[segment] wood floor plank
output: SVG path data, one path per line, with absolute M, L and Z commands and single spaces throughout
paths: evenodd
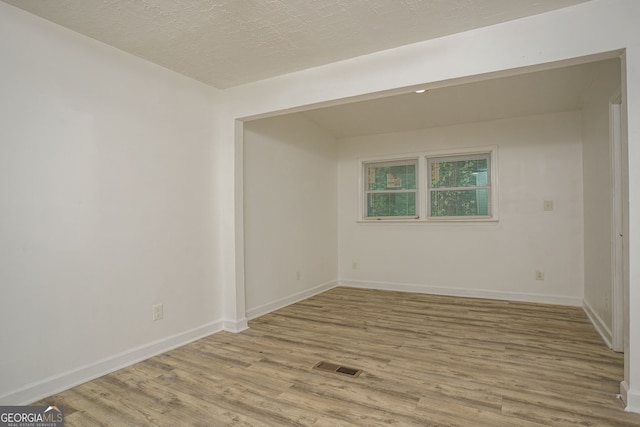
M 489 426 L 493 427 L 588 426 L 640 426 L 640 415 L 625 412 L 617 396 L 623 373 L 623 356 L 607 350 L 583 311 L 575 307 L 358 289 L 339 287 L 251 321 L 250 329 L 238 334 L 218 333 L 37 402 L 64 406 L 67 426 L 363 426 Z M 312 369 L 320 360 L 364 370 L 357 378 Z

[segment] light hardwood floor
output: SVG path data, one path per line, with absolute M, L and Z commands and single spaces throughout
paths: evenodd
M 251 321 L 250 329 L 239 334 L 219 333 L 129 367 L 38 402 L 65 406 L 66 426 L 293 426 L 515 426 L 640 426 L 640 415 L 626 413 L 616 396 L 623 376 L 623 355 L 608 351 L 580 308 L 345 288 L 337 288 Z M 358 378 L 311 369 L 320 360 L 365 370 Z

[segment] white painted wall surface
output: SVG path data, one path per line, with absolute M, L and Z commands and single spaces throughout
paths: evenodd
M 594 0 L 573 7 L 319 67 L 224 91 L 224 116 L 213 118 L 215 152 L 201 151 L 197 157 L 213 155 L 214 183 L 211 187 L 194 178 L 200 167 L 177 168 L 186 174 L 175 181 L 159 171 L 176 166 L 180 155 L 159 167 L 160 158 L 147 155 L 151 149 L 125 143 L 146 140 L 151 130 L 136 124 L 150 122 L 161 129 L 153 137 L 169 138 L 185 123 L 191 123 L 180 142 L 189 145 L 200 131 L 206 133 L 199 117 L 207 113 L 206 89 L 194 90 L 193 83 L 42 22 L 0 3 L 0 50 L 3 60 L 1 113 L 28 110 L 41 120 L 17 121 L 27 131 L 49 136 L 66 123 L 49 112 L 60 97 L 49 92 L 64 89 L 64 94 L 74 94 L 94 107 L 106 103 L 105 114 L 89 126 L 90 120 L 69 113 L 75 124 L 58 138 L 68 144 L 79 131 L 97 139 L 118 133 L 118 147 L 128 155 L 117 156 L 110 145 L 111 158 L 98 160 L 93 168 L 106 174 L 102 182 L 111 198 L 101 203 L 91 203 L 95 216 L 109 211 L 110 202 L 139 203 L 136 196 L 174 186 L 195 191 L 186 193 L 188 210 L 200 206 L 213 222 L 211 229 L 196 222 L 184 226 L 198 238 L 207 233 L 216 238 L 214 247 L 203 250 L 208 263 L 195 273 L 199 277 L 213 276 L 214 286 L 201 293 L 188 286 L 180 296 L 208 306 L 203 310 L 190 308 L 185 318 L 189 322 L 209 308 L 214 319 L 218 309 L 231 322 L 245 317 L 242 187 L 242 138 L 236 138 L 235 119 L 290 110 L 357 97 L 369 98 L 383 92 L 399 92 L 416 85 L 441 86 L 486 75 L 508 75 L 529 67 L 544 68 L 559 61 L 570 63 L 589 59 L 614 57 L 624 50 L 627 81 L 623 83 L 625 121 L 630 165 L 640 163 L 640 28 L 636 22 L 640 12 L 640 2 L 633 0 Z M 623 394 L 631 410 L 640 411 L 640 252 L 634 249 L 640 240 L 640 169 L 631 166 L 629 173 L 628 278 L 628 321 Z M 124 290 L 136 303 L 144 299 L 128 286 L 118 286 L 118 269 L 129 255 L 149 252 L 151 258 L 168 251 L 146 241 L 149 228 L 119 243 L 108 230 L 133 230 L 133 212 L 140 212 L 153 231 L 163 228 L 168 211 L 147 221 L 147 214 L 160 203 L 110 218 L 125 227 L 100 228 L 97 236 L 89 234 L 91 242 L 106 240 L 108 249 L 98 255 L 117 257 L 121 264 L 106 267 L 107 257 L 78 257 L 79 261 L 90 260 L 103 266 L 103 279 L 113 291 Z M 74 344 L 104 329 L 129 334 L 120 326 L 133 316 L 132 299 L 123 302 L 105 291 L 107 285 L 90 289 L 92 296 L 76 297 L 68 315 L 53 322 L 47 320 L 48 329 L 74 324 L 71 330 L 83 333 L 67 340 Z M 38 371 L 29 377 L 40 378 L 47 375 L 37 366 L 78 366 L 75 352 L 69 360 L 38 360 L 38 364 L 31 364 L 35 356 L 27 356 L 24 362 Z M 9 335 L 30 336 L 19 343 L 36 348 L 32 336 L 38 336 L 35 317 L 29 316 Z M 16 379 L 8 370 L 21 368 L 22 362 L 12 355 L 2 358 L 2 386 L 12 390 Z M 88 303 L 99 298 L 106 302 L 99 307 L 117 307 L 120 311 L 114 325 L 110 325 L 111 313 L 101 313 Z M 137 174 L 150 178 L 127 192 L 119 177 Z M 106 343 L 98 343 L 98 348 L 132 345 L 127 337 L 109 335 Z M 83 176 L 83 172 L 67 172 L 71 162 L 64 161 L 54 170 L 59 178 Z M 45 288 L 12 288 L 22 303 Z M 34 174 L 42 169 L 24 161 L 12 163 L 12 177 L 17 169 Z M 48 196 L 59 181 L 54 180 L 41 189 L 33 182 L 21 186 Z M 71 283 L 79 291 L 80 278 L 56 274 L 54 283 Z M 55 232 L 62 222 L 44 224 L 45 235 L 59 237 Z M 149 278 L 147 269 L 129 264 L 129 269 L 145 280 Z M 124 159 L 124 175 L 115 174 L 113 160 Z M 65 198 L 51 196 L 40 199 L 46 208 Z M 91 321 L 83 325 L 81 320 L 95 318 L 96 314 L 107 323 L 98 327 Z M 178 263 L 166 268 L 172 271 L 190 263 L 183 256 Z M 209 195 L 197 195 L 192 184 L 205 186 Z M 209 306 L 208 295 L 215 297 L 220 290 L 223 300 Z M 2 208 L 16 203 L 20 197 L 2 199 Z M 149 88 L 169 88 L 154 99 Z M 17 303 L 9 314 L 12 326 L 18 309 Z M 81 360 L 95 348 L 81 348 Z M 0 131 L 4 148 L 8 128 Z M 117 81 L 127 90 L 111 90 Z M 2 116 L 3 123 L 13 123 L 11 115 Z M 95 271 L 78 262 L 81 272 Z M 41 156 L 38 166 L 51 167 Z M 174 103 L 180 94 L 190 100 Z M 171 147 L 171 154 L 188 148 Z M 134 169 L 132 158 L 143 160 Z M 19 269 L 13 265 L 1 274 Z M 30 98 L 29 106 L 24 105 L 25 94 Z M 3 276 L 2 287 L 9 289 Z M 3 181 L 10 173 L 3 170 Z M 67 180 L 77 186 L 76 179 Z M 194 107 L 202 101 L 203 108 Z
M 244 183 L 245 287 L 247 314 L 250 319 L 327 289 L 336 285 L 338 259 L 337 196 L 338 192 L 337 141 L 314 123 L 299 114 L 247 122 L 244 129 Z
M 212 89 L 33 16 L 0 2 L 0 123 L 0 343 L 0 403 L 25 403 L 186 341 L 219 330 L 221 288 L 215 279 L 216 262 L 213 175 L 213 114 L 216 95 Z M 152 304 L 164 303 L 164 320 L 152 322 Z
M 621 392 L 628 410 L 640 413 L 640 249 L 640 182 L 640 170 L 637 166 L 640 162 L 640 78 L 640 36 L 636 36 L 635 43 L 629 45 L 626 49 L 624 57 L 625 68 L 623 73 L 626 77 L 623 81 L 623 140 L 627 142 L 628 156 L 628 223 L 624 228 L 624 244 L 628 251 L 628 259 L 625 265 L 625 275 L 628 279 L 628 286 L 625 286 L 625 302 L 627 306 L 625 328 L 625 379 L 621 386 Z M 640 16 L 640 3 L 634 3 L 637 7 L 633 16 Z
M 633 165 L 640 161 L 640 87 L 637 77 L 640 73 L 640 28 L 636 22 L 640 12 L 640 2 L 633 0 L 594 0 L 579 5 L 502 24 L 376 53 L 227 90 L 229 117 L 233 119 L 307 108 L 314 105 L 335 103 L 345 99 L 370 98 L 382 93 L 396 93 L 418 86 L 435 87 L 486 76 L 508 75 L 522 71 L 579 62 L 616 57 L 624 50 L 626 57 L 625 66 L 629 84 L 623 85 L 623 109 L 628 118 L 629 163 Z M 629 179 L 629 296 L 628 348 L 625 366 L 625 381 L 621 390 L 630 410 L 640 411 L 640 304 L 640 253 L 632 249 L 640 236 L 640 168 L 630 168 Z M 227 218 L 221 227 L 236 230 L 236 234 L 225 239 L 224 263 L 240 269 L 242 248 L 237 247 L 242 241 L 236 237 L 242 231 L 241 208 L 234 218 Z M 222 202 L 232 206 L 242 188 L 237 181 L 219 194 Z M 230 135 L 229 126 L 225 126 L 217 135 L 228 154 L 236 142 Z M 219 177 L 229 176 L 242 160 L 237 158 L 233 161 L 220 162 Z M 244 289 L 244 282 L 232 271 L 227 271 L 222 278 L 226 285 Z M 226 292 L 225 305 L 241 308 L 244 302 L 237 299 L 238 292 Z
M 584 301 L 585 307 L 594 320 L 605 340 L 611 346 L 612 310 L 612 254 L 611 237 L 612 175 L 609 124 L 609 104 L 611 99 L 620 88 L 620 62 L 616 60 L 599 63 L 594 71 L 589 84 L 585 89 L 583 98 L 582 121 L 584 208 L 585 264 L 585 290 Z
M 414 87 L 438 87 L 484 78 L 508 75 L 537 69 L 616 57 L 620 50 L 638 40 L 635 22 L 631 17 L 636 15 L 639 4 L 633 1 L 594 0 L 583 4 L 510 22 L 359 57 L 226 90 L 229 118 L 262 117 L 286 111 L 293 111 L 357 99 L 367 99 L 385 94 L 405 92 Z M 236 237 L 224 239 L 228 245 L 235 245 L 242 241 L 237 236 L 242 230 L 242 209 L 239 208 L 235 218 L 225 218 L 224 229 L 236 229 Z M 242 248 L 226 248 L 223 265 L 236 265 L 236 272 L 243 263 L 241 258 Z M 238 143 L 230 135 L 230 126 L 224 126 L 218 134 L 227 153 L 233 152 L 231 146 Z M 224 189 L 220 195 L 226 205 L 232 205 L 237 198 L 241 183 L 236 182 L 233 189 Z M 234 162 L 220 162 L 218 172 L 220 177 L 233 176 L 233 168 L 242 162 L 236 158 Z M 222 279 L 224 283 L 235 283 L 237 289 L 244 288 L 244 283 L 235 272 L 228 270 Z M 243 301 L 238 300 L 233 292 L 227 292 L 224 305 L 242 311 Z
M 350 285 L 421 292 L 553 302 L 580 306 L 582 299 L 583 240 L 582 219 L 582 171 L 579 112 L 563 113 L 460 125 L 416 131 L 343 139 L 340 145 L 340 282 Z M 479 147 L 498 145 L 498 198 L 500 220 L 496 223 L 448 223 L 414 224 L 366 223 L 358 222 L 360 160 L 364 158 L 439 150 Z M 554 210 L 550 212 L 543 210 L 543 200 L 553 200 Z M 536 269 L 544 272 L 544 281 L 535 280 Z

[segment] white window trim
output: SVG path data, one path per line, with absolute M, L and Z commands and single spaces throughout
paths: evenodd
M 426 224 L 439 224 L 466 223 L 471 224 L 494 223 L 499 222 L 499 192 L 498 179 L 499 175 L 498 158 L 498 145 L 428 151 L 401 155 L 393 155 L 364 158 L 359 159 L 359 189 L 358 196 L 360 200 L 358 218 L 356 222 L 364 224 L 399 223 Z M 470 217 L 428 217 L 429 190 L 427 181 L 430 177 L 427 164 L 428 158 L 441 157 L 452 157 L 471 156 L 489 153 L 491 170 L 490 177 L 491 192 L 490 203 L 490 216 Z M 400 217 L 366 218 L 366 200 L 364 175 L 367 164 L 381 162 L 390 162 L 412 160 L 418 159 L 417 180 L 417 205 L 418 215 L 414 217 Z
M 367 194 L 372 193 L 366 190 L 367 184 L 365 177 L 368 165 L 373 164 L 387 164 L 391 165 L 395 163 L 401 164 L 409 162 L 415 162 L 416 166 L 416 190 L 402 190 L 398 192 L 416 193 L 416 209 L 419 215 L 421 208 L 423 195 L 421 193 L 421 166 L 422 160 L 419 155 L 405 157 L 395 157 L 393 158 L 385 157 L 381 159 L 374 159 L 364 160 L 360 162 L 361 167 L 360 174 L 360 197 L 361 201 L 360 206 L 360 217 L 363 222 L 384 221 L 414 221 L 420 218 L 417 216 L 387 217 L 367 217 Z

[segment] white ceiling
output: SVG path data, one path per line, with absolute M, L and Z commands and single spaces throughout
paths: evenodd
M 557 9 L 589 0 L 2 0 L 83 34 L 218 88 L 225 88 L 373 52 Z M 423 94 L 410 93 L 316 109 L 302 113 L 338 138 L 393 132 L 528 115 L 579 109 L 583 90 L 593 77 L 597 63 L 593 63 L 463 84 L 430 90 Z
M 382 50 L 545 12 L 580 3 L 587 0 L 67 0 L 2 0 L 8 3 L 115 47 L 218 88 L 226 88 Z
M 430 90 L 419 95 L 412 91 L 404 94 L 310 110 L 302 113 L 338 138 L 395 132 L 458 124 L 580 109 L 585 89 L 590 85 L 599 83 L 598 70 L 619 60 L 602 61 L 462 84 Z

